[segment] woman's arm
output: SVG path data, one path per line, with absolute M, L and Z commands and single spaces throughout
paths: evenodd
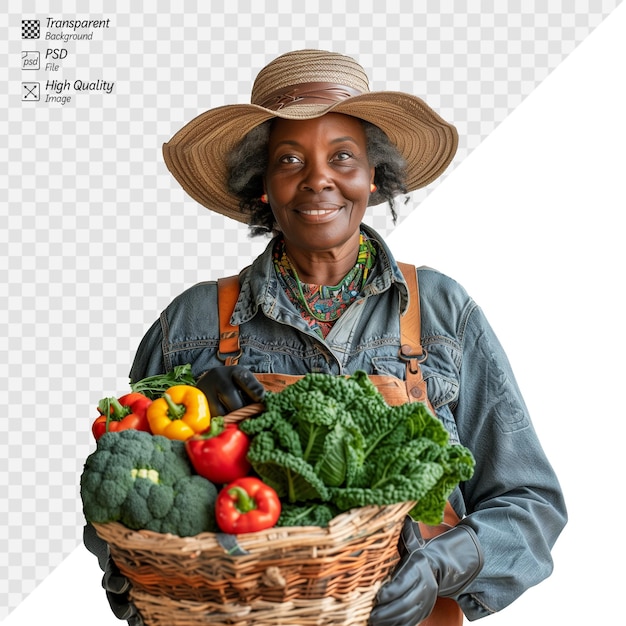
M 461 442 L 471 449 L 476 459 L 476 468 L 472 479 L 461 486 L 468 515 L 464 522 L 475 530 L 484 553 L 485 564 L 479 575 L 458 599 L 468 619 L 475 619 L 500 610 L 512 602 L 527 589 L 549 576 L 553 566 L 551 550 L 568 519 L 563 496 L 558 480 L 541 446 L 507 358 L 501 345 L 480 309 L 475 307 L 460 334 L 462 341 L 462 360 L 459 374 L 460 391 L 454 413 Z M 537 377 L 537 384 L 546 384 L 543 378 Z

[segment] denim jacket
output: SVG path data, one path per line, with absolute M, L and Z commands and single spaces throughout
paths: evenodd
M 418 268 L 421 314 L 421 341 L 428 355 L 422 366 L 430 401 L 454 443 L 462 443 L 473 452 L 477 462 L 473 477 L 455 490 L 450 500 L 458 515 L 477 532 L 486 563 L 478 577 L 456 598 L 468 619 L 474 620 L 503 609 L 529 588 L 549 576 L 552 570 L 551 548 L 566 523 L 567 514 L 559 483 L 537 437 L 504 351 L 479 307 L 459 284 L 433 269 Z M 359 298 L 343 313 L 324 340 L 310 329 L 282 290 L 271 260 L 272 243 L 240 276 L 241 290 L 231 321 L 240 327 L 241 357 L 239 363 L 258 373 L 304 374 L 308 372 L 350 374 L 357 370 L 405 378 L 405 363 L 398 358 L 400 343 L 399 317 L 407 305 L 408 289 L 388 247 L 370 227 L 362 227 L 377 247 L 377 262 Z M 217 287 L 214 281 L 198 283 L 175 298 L 145 335 L 139 347 L 130 373 L 131 381 L 172 369 L 176 365 L 191 363 L 194 376 L 222 364 L 217 355 L 219 331 L 216 301 Z

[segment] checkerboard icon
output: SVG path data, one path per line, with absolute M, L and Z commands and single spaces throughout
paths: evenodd
M 22 39 L 40 39 L 40 20 L 22 20 Z

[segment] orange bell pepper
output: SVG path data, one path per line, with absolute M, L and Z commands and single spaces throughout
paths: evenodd
M 155 435 L 161 435 L 170 439 L 185 441 L 194 435 L 207 429 L 210 424 L 210 413 L 207 399 L 202 391 L 192 385 L 175 385 L 166 390 L 161 397 L 154 400 L 147 409 L 147 417 L 151 432 Z

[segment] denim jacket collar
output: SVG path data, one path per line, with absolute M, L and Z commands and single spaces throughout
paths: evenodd
M 306 322 L 295 312 L 281 286 L 273 266 L 272 253 L 275 237 L 268 244 L 264 252 L 240 273 L 241 292 L 232 317 L 233 324 L 240 325 L 252 319 L 260 308 L 267 317 L 277 320 L 288 320 L 292 326 L 306 328 Z M 399 290 L 401 301 L 401 309 L 403 313 L 408 303 L 408 288 L 388 246 L 372 228 L 362 224 L 361 228 L 368 237 L 373 240 L 377 250 L 376 270 L 364 289 L 363 297 L 381 293 L 393 287 Z

